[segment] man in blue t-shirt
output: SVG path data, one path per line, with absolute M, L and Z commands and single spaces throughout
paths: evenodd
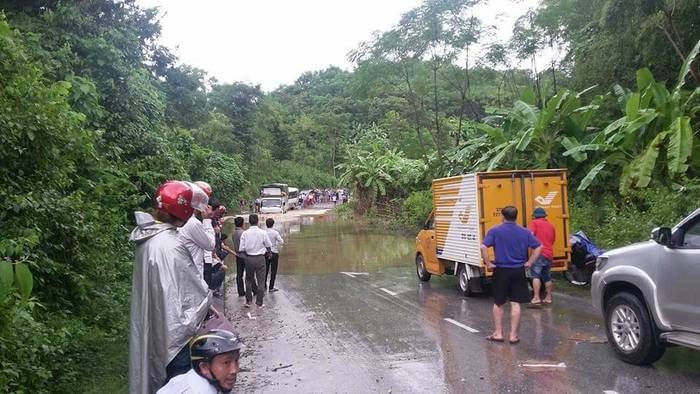
M 490 229 L 483 240 L 481 250 L 483 260 L 487 267 L 493 271 L 492 285 L 494 300 L 493 315 L 495 330 L 487 339 L 491 342 L 504 342 L 502 323 L 505 303 L 509 298 L 511 307 L 511 327 L 509 341 L 512 345 L 520 342 L 518 331 L 521 311 L 520 303 L 530 302 L 530 297 L 525 270 L 530 267 L 539 256 L 542 248 L 541 244 L 530 231 L 520 226 L 516 222 L 518 210 L 512 206 L 502 208 L 503 223 Z M 488 254 L 488 247 L 494 247 L 495 261 L 491 261 Z M 531 248 L 533 250 L 528 259 L 528 253 Z

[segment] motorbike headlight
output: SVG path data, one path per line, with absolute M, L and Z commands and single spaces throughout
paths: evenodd
M 607 263 L 608 261 L 608 257 L 606 256 L 599 256 L 596 260 L 596 269 L 597 271 L 602 269 Z

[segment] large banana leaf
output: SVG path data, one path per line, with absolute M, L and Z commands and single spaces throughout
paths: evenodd
M 638 117 L 630 122 L 622 122 L 626 126 L 621 130 L 609 137 L 607 141 L 608 144 L 616 144 L 618 143 L 632 133 L 636 132 L 638 130 L 643 127 L 646 127 L 658 117 L 658 113 L 653 110 L 645 110 Z
M 645 67 L 637 70 L 636 74 L 637 86 L 639 91 L 643 91 L 652 84 L 656 82 L 651 71 Z
M 532 140 L 535 129 L 531 127 L 529 128 L 523 132 L 516 146 L 516 150 L 521 152 L 526 150 Z
M 669 139 L 667 154 L 669 159 L 668 165 L 670 176 L 684 174 L 688 169 L 687 161 L 692 152 L 693 144 L 693 133 L 690 124 L 690 118 L 686 116 L 675 119 L 668 131 Z
M 584 154 L 589 151 L 606 151 L 612 149 L 611 145 L 603 144 L 595 144 L 585 144 L 574 146 L 570 148 L 562 154 L 565 156 L 571 156 L 576 159 L 576 155 Z M 577 160 L 579 162 L 584 160 Z
M 504 148 L 493 157 L 490 162 L 488 167 L 488 171 L 494 170 L 498 168 L 502 160 L 512 151 L 515 146 L 515 143 L 507 143 Z
M 618 130 L 625 125 L 627 119 L 625 116 L 614 121 L 610 124 L 602 131 L 602 135 L 608 136 L 609 135 L 614 132 Z
M 700 41 L 699 39 L 694 47 L 690 52 L 686 58 L 681 68 L 676 86 L 673 93 L 674 97 L 678 97 L 680 95 L 682 87 L 684 86 L 686 77 L 690 70 L 692 64 L 694 60 L 700 52 Z
M 528 125 L 535 125 L 538 120 L 538 112 L 536 108 L 522 101 L 519 100 L 514 103 L 513 112 L 512 114 L 514 118 L 523 124 Z
M 607 165 L 606 161 L 602 161 L 602 162 L 593 167 L 588 173 L 582 180 L 577 190 L 580 191 L 586 190 L 592 183 L 597 176 L 603 169 Z
M 635 93 L 630 96 L 625 105 L 625 109 L 626 115 L 628 121 L 632 121 L 639 116 L 640 104 L 640 100 L 641 98 L 640 93 Z
M 660 147 L 664 140 L 667 136 L 667 132 L 662 132 L 655 137 L 642 154 L 635 158 L 630 167 L 631 171 L 630 175 L 631 179 L 636 180 L 635 186 L 638 188 L 644 188 L 648 186 L 652 178 L 652 174 L 656 164 L 659 155 Z
M 495 127 L 485 124 L 477 124 L 477 128 L 482 131 L 486 133 L 493 141 L 493 142 L 498 144 L 506 142 L 506 139 L 504 135 L 503 129 Z
M 580 146 L 581 146 L 577 140 L 573 137 L 563 136 L 560 140 L 561 145 L 568 150 L 562 156 L 570 156 L 577 162 L 582 162 L 584 161 L 589 157 L 585 151 L 572 151 Z

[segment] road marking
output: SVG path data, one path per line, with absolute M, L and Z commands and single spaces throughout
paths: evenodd
M 363 272 L 340 272 L 340 273 L 348 276 L 354 278 L 358 275 L 369 275 L 369 273 Z
M 392 296 L 395 296 L 399 293 L 394 292 L 384 288 L 380 288 L 380 290 Z
M 567 368 L 565 363 L 563 362 L 559 362 L 561 363 L 525 363 L 519 364 L 522 366 L 520 367 L 533 368 L 548 368 L 559 369 L 563 369 Z
M 606 394 L 617 394 L 619 393 L 613 390 L 604 390 L 603 393 Z
M 444 318 L 444 320 L 450 323 L 466 330 L 472 333 L 479 333 L 479 330 L 472 328 L 461 323 L 450 318 Z

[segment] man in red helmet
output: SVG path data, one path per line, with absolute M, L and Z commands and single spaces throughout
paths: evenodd
M 189 369 L 189 352 L 187 344 L 206 315 L 210 301 L 207 287 L 190 254 L 178 236 L 177 227 L 181 226 L 193 215 L 193 189 L 187 182 L 169 181 L 161 185 L 155 193 L 153 216 L 144 212 L 135 212 L 137 226 L 131 233 L 130 240 L 136 244 L 135 261 L 133 269 L 129 350 L 129 393 L 152 393 L 164 384 L 167 379 Z

